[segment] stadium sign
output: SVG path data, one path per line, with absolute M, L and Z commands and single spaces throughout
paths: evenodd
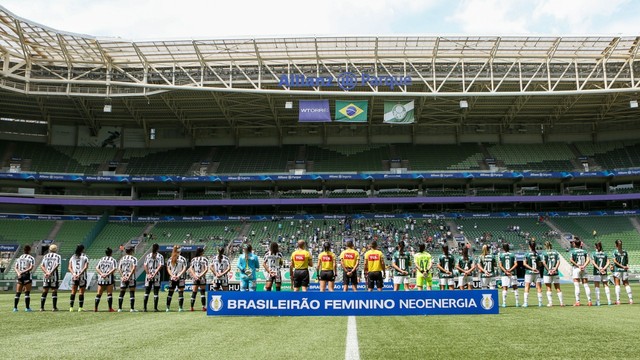
M 210 316 L 372 316 L 427 315 L 444 315 L 499 314 L 498 297 L 498 292 L 493 290 L 451 291 L 370 292 L 309 292 L 305 293 L 285 292 L 276 293 L 272 292 L 257 293 L 253 292 L 208 292 L 209 303 L 206 312 Z
M 409 76 L 394 76 L 388 75 L 378 76 L 367 73 L 363 73 L 357 74 L 349 72 L 342 72 L 335 77 L 329 76 L 307 76 L 300 74 L 295 74 L 291 75 L 283 74 L 279 76 L 278 86 L 290 88 L 332 87 L 337 87 L 343 90 L 348 91 L 352 90 L 357 86 L 388 87 L 390 91 L 399 86 L 407 86 L 412 84 L 412 78 Z

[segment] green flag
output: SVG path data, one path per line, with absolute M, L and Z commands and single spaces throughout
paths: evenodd
M 335 120 L 339 122 L 355 122 L 362 123 L 367 122 L 368 103 L 365 99 L 365 101 L 335 101 Z
M 410 101 L 384 101 L 384 123 L 393 124 L 410 124 L 414 123 L 415 119 L 414 114 L 414 100 Z

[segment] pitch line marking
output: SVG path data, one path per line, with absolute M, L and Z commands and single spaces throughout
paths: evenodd
M 356 316 L 349 316 L 348 319 L 347 332 L 346 341 L 345 360 L 360 360 L 358 340 L 356 321 Z

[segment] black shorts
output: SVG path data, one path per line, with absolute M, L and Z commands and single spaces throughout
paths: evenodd
M 324 281 L 335 281 L 335 274 L 333 270 L 321 270 L 320 273 L 319 280 Z
M 367 285 L 368 289 L 372 289 L 375 287 L 380 288 L 378 289 L 383 288 L 384 284 L 382 273 L 381 271 L 374 271 L 368 273 Z
M 207 278 L 203 277 L 199 279 L 196 279 L 193 281 L 193 285 L 196 286 L 206 286 L 206 279 Z
M 43 283 L 43 288 L 45 289 L 49 289 L 49 288 L 54 290 L 58 289 L 59 285 L 59 281 L 49 281 L 45 279 Z
M 352 285 L 357 285 L 358 283 L 358 276 L 357 269 L 352 272 L 351 275 L 348 275 L 348 271 L 350 271 L 353 269 L 345 269 L 343 273 L 343 284 L 347 286 Z
M 17 283 L 24 286 L 24 285 L 28 285 L 32 283 L 31 273 L 25 273 L 16 279 Z
M 136 288 L 136 280 L 132 278 L 130 278 L 126 281 L 122 281 L 121 279 L 120 289 L 124 289 L 122 290 L 129 288 L 135 290 Z
M 307 287 L 309 286 L 309 273 L 308 269 L 297 269 L 295 270 L 294 271 L 294 275 L 293 280 L 294 288 Z
M 176 281 L 171 280 L 170 283 L 168 290 L 171 290 L 176 288 L 177 287 L 179 289 L 184 289 L 185 287 L 185 279 L 179 279 Z
M 79 288 L 83 289 L 86 288 L 87 284 L 87 281 L 86 276 L 83 276 L 75 280 L 72 278 L 70 282 L 70 285 Z
M 214 283 L 214 289 L 220 289 L 221 287 L 225 287 L 229 286 L 228 282 L 228 278 L 226 276 L 219 278 L 215 278 Z
M 100 286 L 105 287 L 112 286 L 114 283 L 115 279 L 113 274 L 105 278 L 100 278 L 98 275 L 98 279 L 97 284 Z

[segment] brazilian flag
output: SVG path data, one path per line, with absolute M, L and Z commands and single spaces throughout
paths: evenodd
M 368 105 L 368 101 L 335 101 L 335 120 L 338 122 L 354 122 L 363 123 L 367 122 Z

